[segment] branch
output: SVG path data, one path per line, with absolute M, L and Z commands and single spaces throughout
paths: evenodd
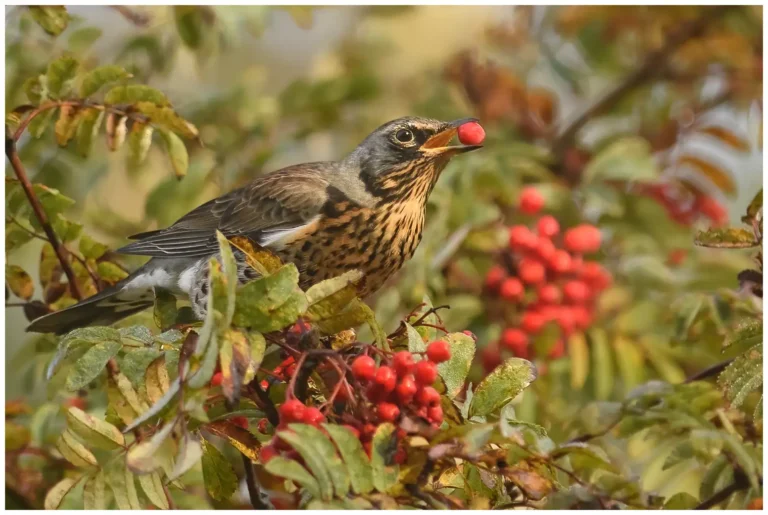
M 30 183 L 16 149 L 16 139 L 6 136 L 6 143 L 5 147 L 6 153 L 16 176 L 20 182 L 25 193 L 36 216 L 56 254 L 63 270 L 68 279 L 72 296 L 81 301 L 83 297 L 76 280 L 76 277 L 66 256 L 66 250 L 59 241 L 38 198 L 35 194 L 31 183 Z
M 728 486 L 715 493 L 708 499 L 698 505 L 693 509 L 698 510 L 707 510 L 724 501 L 733 494 L 739 491 L 747 488 L 748 484 L 744 485 L 737 480 Z
M 261 499 L 260 493 L 256 484 L 253 470 L 253 466 L 250 459 L 245 454 L 241 453 L 242 458 L 245 471 L 245 478 L 251 504 L 254 509 L 261 510 L 268 510 L 269 508 Z
M 733 6 L 717 6 L 705 8 L 705 12 L 698 18 L 681 25 L 678 30 L 670 34 L 664 43 L 659 49 L 648 54 L 642 64 L 634 71 L 629 74 L 617 85 L 585 110 L 561 131 L 553 143 L 552 147 L 555 154 L 559 155 L 569 146 L 579 130 L 595 116 L 614 106 L 626 95 L 648 81 L 658 76 L 666 70 L 670 59 L 675 51 L 690 39 L 700 36 L 711 22 L 722 17 L 725 11 L 729 10 Z
M 733 359 L 730 359 L 711 366 L 691 376 L 684 381 L 684 383 L 688 383 L 699 380 L 707 378 L 718 374 L 721 372 L 729 365 L 733 362 Z

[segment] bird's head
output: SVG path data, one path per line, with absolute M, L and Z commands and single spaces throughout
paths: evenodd
M 451 158 L 459 154 L 482 148 L 480 145 L 450 145 L 451 140 L 455 137 L 460 126 L 477 120 L 472 117 L 449 122 L 417 117 L 404 117 L 386 123 L 375 130 L 348 156 L 347 161 L 359 169 L 361 178 L 371 192 L 378 196 L 402 196 L 412 194 L 428 195 L 440 174 Z

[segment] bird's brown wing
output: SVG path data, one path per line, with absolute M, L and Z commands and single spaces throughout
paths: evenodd
M 320 171 L 324 163 L 313 163 L 291 167 L 259 177 L 247 185 L 199 206 L 166 229 L 135 235 L 136 241 L 118 249 L 119 253 L 159 257 L 201 257 L 215 253 L 218 248 L 214 232 L 218 230 L 228 237 L 244 235 L 259 243 L 269 240 L 277 232 L 297 228 L 309 222 L 318 215 L 327 199 L 326 191 L 328 183 Z

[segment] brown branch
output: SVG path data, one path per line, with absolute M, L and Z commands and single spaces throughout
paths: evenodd
M 66 256 L 67 251 L 59 241 L 45 212 L 39 200 L 35 194 L 32 185 L 27 176 L 22 163 L 18 155 L 14 138 L 10 138 L 6 134 L 6 154 L 17 177 L 25 193 L 36 216 L 56 254 L 64 272 L 68 279 L 71 292 L 74 298 L 81 301 L 83 297 L 76 280 L 76 277 Z
M 618 103 L 623 97 L 648 81 L 665 72 L 673 53 L 690 39 L 700 36 L 710 23 L 722 17 L 723 13 L 732 8 L 732 6 L 717 6 L 706 8 L 701 16 L 682 25 L 668 36 L 665 42 L 659 49 L 648 54 L 641 65 L 584 111 L 562 130 L 553 143 L 552 147 L 555 154 L 559 155 L 571 144 L 578 131 L 595 116 L 600 114 Z
M 697 510 L 708 510 L 726 500 L 733 494 L 739 491 L 749 489 L 749 481 L 744 473 L 740 469 L 736 469 L 734 476 L 734 481 L 729 485 L 716 492 L 708 499 L 702 502 L 693 509 Z
M 245 472 L 245 478 L 251 504 L 254 509 L 261 510 L 268 510 L 269 508 L 262 500 L 256 483 L 251 460 L 246 455 L 241 452 L 241 455 Z

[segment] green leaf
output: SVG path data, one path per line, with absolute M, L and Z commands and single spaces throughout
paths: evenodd
M 113 284 L 127 277 L 128 273 L 124 270 L 114 263 L 107 261 L 102 261 L 97 264 L 96 271 L 100 278 L 109 283 Z
M 24 269 L 17 265 L 6 265 L 6 282 L 13 294 L 22 299 L 29 301 L 34 293 L 34 285 L 31 277 Z
M 175 110 L 167 106 L 160 106 L 152 102 L 138 102 L 135 106 L 137 110 L 145 115 L 149 118 L 151 124 L 167 132 L 176 134 L 185 138 L 190 139 L 198 137 L 198 130 L 193 124 L 187 121 L 177 114 Z
M 104 510 L 107 508 L 106 483 L 105 476 L 103 470 L 98 470 L 93 476 L 89 477 L 84 485 L 83 492 L 83 510 Z
M 223 274 L 220 281 L 214 281 L 212 288 L 215 308 L 224 315 L 221 325 L 223 327 L 229 326 L 233 318 L 236 306 L 236 295 L 238 284 L 238 275 L 237 264 L 231 247 L 227 239 L 221 232 L 217 231 L 216 235 L 219 247 L 219 253 Z
M 196 6 L 174 6 L 174 15 L 176 26 L 179 36 L 185 45 L 190 48 L 195 50 L 200 48 L 206 32 L 207 28 L 204 18 L 204 13 L 203 8 Z
M 77 467 L 97 466 L 98 463 L 95 457 L 80 441 L 76 439 L 71 431 L 67 430 L 61 435 L 56 444 L 56 447 L 65 459 Z
M 47 33 L 53 36 L 57 36 L 66 29 L 69 22 L 69 14 L 64 6 L 29 6 L 28 9 L 33 18 L 43 29 Z
M 347 468 L 353 491 L 360 495 L 369 493 L 373 488 L 373 483 L 371 466 L 360 441 L 351 431 L 344 427 L 330 424 L 324 424 L 323 426 L 335 443 L 343 460 Z
M 212 498 L 218 501 L 225 501 L 230 498 L 237 488 L 238 484 L 238 479 L 231 465 L 220 451 L 215 446 L 203 439 L 202 442 L 203 447 L 202 466 L 204 482 L 207 491 Z
M 105 116 L 105 111 L 91 108 L 85 108 L 80 115 L 80 120 L 75 133 L 76 147 L 78 154 L 86 158 L 90 153 L 92 149 L 94 140 L 97 136 Z
M 126 464 L 131 470 L 140 475 L 149 473 L 158 469 L 162 465 L 157 459 L 158 451 L 163 444 L 171 434 L 175 424 L 169 422 L 164 425 L 161 430 L 155 432 L 150 439 L 145 440 L 134 446 L 129 450 L 126 456 Z
M 320 456 L 329 473 L 337 497 L 342 498 L 347 495 L 350 489 L 350 478 L 342 460 L 337 453 L 333 444 L 323 432 L 312 426 L 304 424 L 290 424 L 289 428 L 295 431 L 298 436 L 306 441 L 311 442 L 317 452 Z
M 105 245 L 96 241 L 85 233 L 80 239 L 79 244 L 79 249 L 84 258 L 89 259 L 93 259 L 95 260 L 103 256 L 109 248 Z
M 333 496 L 334 487 L 331 475 L 326 463 L 326 457 L 323 453 L 323 448 L 312 441 L 307 440 L 303 438 L 295 431 L 294 424 L 290 424 L 290 431 L 285 430 L 277 432 L 277 436 L 292 446 L 301 456 L 304 460 L 313 476 L 316 480 L 319 487 L 320 498 L 326 500 L 330 500 Z
M 699 503 L 698 499 L 686 492 L 678 492 L 665 501 L 663 508 L 665 510 L 690 510 L 696 507 Z
M 301 314 L 306 310 L 307 304 L 306 296 L 298 287 L 299 274 L 294 264 L 290 263 L 281 267 L 276 273 L 250 282 L 238 290 L 233 323 L 240 327 L 252 328 L 260 332 L 265 333 L 282 329 L 294 323 Z
M 475 344 L 474 339 L 469 336 L 462 333 L 451 333 L 442 338 L 449 344 L 451 352 L 451 359 L 438 365 L 438 371 L 444 382 L 446 387 L 446 393 L 450 398 L 454 398 L 462 389 L 469 373 L 475 352 Z
M 39 139 L 45 132 L 48 128 L 58 109 L 53 108 L 45 111 L 30 121 L 27 131 L 35 138 Z
M 68 39 L 68 46 L 69 50 L 77 54 L 81 54 L 85 52 L 101 37 L 103 33 L 102 29 L 95 27 L 83 27 L 72 32 Z
M 176 297 L 169 291 L 163 289 L 155 288 L 155 296 L 154 319 L 157 326 L 164 331 L 174 325 L 178 314 Z
M 659 169 L 653 158 L 651 146 L 645 139 L 638 137 L 628 137 L 615 141 L 600 151 L 589 163 L 584 170 L 582 177 L 585 183 L 609 180 L 631 181 L 635 182 L 652 181 L 659 177 Z
M 219 347 L 216 334 L 212 333 L 209 338 L 208 344 L 205 348 L 205 353 L 202 359 L 200 366 L 188 380 L 186 385 L 190 388 L 195 389 L 203 388 L 208 384 L 214 373 L 217 364 L 219 353 Z
M 115 87 L 111 89 L 106 93 L 104 101 L 108 104 L 135 104 L 139 102 L 148 102 L 153 103 L 159 106 L 169 106 L 170 103 L 165 95 L 157 89 L 142 85 L 133 84 L 131 85 L 124 85 Z
M 762 342 L 763 332 L 763 323 L 761 319 L 756 317 L 749 317 L 745 316 L 739 318 L 735 325 L 727 336 L 723 344 L 724 348 L 733 345 L 752 345 L 756 343 Z
M 711 229 L 704 231 L 699 231 L 696 235 L 694 242 L 696 245 L 715 248 L 749 248 L 758 246 L 759 242 L 757 241 L 753 232 L 742 228 L 727 228 L 723 229 Z
M 750 223 L 750 221 L 756 218 L 762 209 L 763 205 L 763 190 L 762 187 L 752 200 L 749 205 L 747 209 L 746 216 L 741 219 L 746 223 Z M 760 226 L 762 228 L 762 222 Z
M 395 465 L 387 465 L 395 451 L 397 444 L 397 440 L 394 434 L 396 429 L 394 425 L 390 423 L 384 423 L 377 427 L 372 440 L 371 460 L 371 464 L 373 479 L 373 483 L 376 489 L 381 492 L 386 492 L 398 483 L 399 466 Z
M 320 321 L 332 317 L 342 311 L 357 295 L 357 287 L 363 276 L 359 270 L 352 270 L 340 276 L 317 283 L 307 290 L 306 295 L 308 304 L 307 315 L 310 321 Z
M 53 486 L 47 493 L 44 500 L 44 508 L 47 510 L 55 510 L 59 508 L 64 498 L 74 487 L 81 478 L 83 476 L 76 478 L 64 478 Z
M 740 355 L 722 372 L 718 378 L 718 384 L 733 407 L 739 407 L 750 393 L 761 388 L 763 381 L 763 362 L 762 343 L 759 343 Z
M 510 358 L 493 370 L 475 389 L 469 411 L 469 417 L 480 416 L 485 416 L 495 412 L 517 396 L 535 380 L 537 376 L 536 368 L 531 362 L 520 358 Z
M 320 498 L 320 488 L 317 481 L 305 468 L 295 461 L 278 456 L 272 458 L 265 466 L 266 471 L 275 476 L 285 478 L 293 481 L 305 489 L 313 498 Z
M 168 391 L 164 394 L 162 398 L 152 405 L 149 410 L 145 411 L 124 429 L 125 433 L 133 429 L 161 412 L 165 407 L 176 395 L 179 392 L 181 385 L 179 376 L 169 385 Z
M 68 88 L 68 84 L 73 80 L 76 75 L 79 63 L 76 59 L 69 57 L 62 57 L 53 61 L 49 64 L 46 76 L 47 82 L 47 86 L 50 97 L 56 99 L 66 95 Z
M 86 386 L 97 377 L 101 374 L 109 360 L 115 356 L 121 349 L 123 345 L 121 341 L 108 341 L 94 345 L 81 357 L 76 361 L 74 366 L 68 375 L 66 381 L 66 388 L 70 391 L 76 391 Z
M 67 418 L 68 428 L 75 434 L 90 445 L 97 448 L 109 450 L 125 446 L 125 440 L 122 434 L 115 426 L 90 415 L 75 407 L 70 407 L 67 412 Z
M 563 456 L 568 456 L 575 471 L 584 471 L 603 470 L 615 473 L 620 472 L 610 462 L 608 457 L 604 451 L 598 447 L 581 442 L 561 445 L 551 453 L 552 459 L 557 459 Z
M 169 505 L 159 472 L 154 472 L 150 474 L 138 476 L 139 483 L 146 496 L 154 506 L 164 510 L 169 509 Z
M 145 161 L 152 143 L 152 136 L 154 132 L 154 128 L 150 125 L 139 122 L 134 122 L 128 137 L 128 161 L 133 166 L 137 166 L 141 164 Z
M 422 338 L 421 334 L 410 324 L 406 323 L 406 333 L 408 341 L 408 348 L 409 352 L 414 353 L 420 353 L 426 351 L 426 344 Z
M 188 170 L 189 160 L 187 149 L 183 141 L 173 132 L 163 129 L 158 129 L 166 146 L 166 150 L 169 156 L 175 176 L 180 179 L 186 176 Z
M 106 65 L 97 67 L 87 72 L 83 75 L 80 87 L 80 98 L 86 98 L 94 94 L 102 87 L 112 83 L 121 81 L 132 77 L 132 74 L 128 73 L 123 67 L 115 65 Z
M 139 499 L 133 475 L 123 460 L 118 459 L 113 461 L 111 465 L 107 470 L 107 480 L 112 490 L 118 509 L 123 510 L 138 510 L 142 509 Z
M 589 333 L 589 338 L 593 359 L 594 395 L 599 400 L 605 400 L 609 398 L 613 390 L 614 382 L 614 367 L 612 361 L 612 354 L 607 335 L 603 329 L 599 328 L 593 328 Z

